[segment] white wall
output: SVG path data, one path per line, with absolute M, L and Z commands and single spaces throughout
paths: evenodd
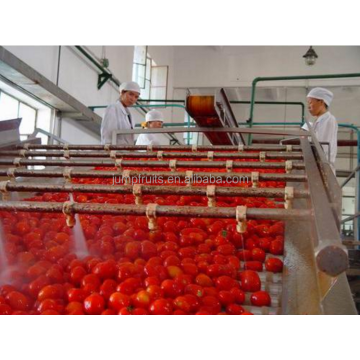
M 213 47 L 209 46 L 204 47 L 194 46 L 180 46 L 174 48 L 175 70 L 175 87 L 199 87 L 222 86 L 227 87 L 250 86 L 253 79 L 257 77 L 272 76 L 330 74 L 354 72 L 360 72 L 360 47 L 326 47 L 316 46 L 315 50 L 319 56 L 317 63 L 311 67 L 306 65 L 302 57 L 309 47 L 301 46 L 297 47 L 293 46 L 260 46 L 256 47 L 242 46 L 238 47 L 234 46 Z M 344 84 L 344 80 L 334 82 Z M 333 81 L 326 81 L 326 83 L 333 83 Z M 355 83 L 347 80 L 346 83 Z

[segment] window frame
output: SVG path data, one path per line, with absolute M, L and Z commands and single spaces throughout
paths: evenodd
M 1 89 L 0 90 L 0 101 L 1 99 L 1 94 L 3 93 L 8 96 L 17 101 L 18 102 L 17 107 L 17 113 L 16 118 L 20 118 L 20 105 L 22 104 L 34 110 L 35 112 L 34 131 L 37 127 L 38 113 L 38 109 L 19 99 L 5 91 Z M 20 135 L 25 135 L 27 136 L 32 134 L 21 134 L 20 132 Z

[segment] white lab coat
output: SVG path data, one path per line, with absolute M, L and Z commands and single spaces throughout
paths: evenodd
M 126 130 L 134 128 L 134 124 L 129 112 L 127 108 L 124 107 L 122 103 L 118 100 L 115 104 L 112 104 L 107 107 L 106 112 L 102 121 L 101 128 L 101 144 L 112 144 L 112 132 L 115 130 Z M 115 145 L 134 145 L 134 135 L 117 135 L 117 140 Z
M 163 134 L 140 134 L 136 142 L 136 145 L 169 145 L 170 140 L 168 137 Z
M 314 123 L 311 123 L 311 125 L 317 138 L 319 142 L 326 142 L 330 144 L 330 150 L 328 145 L 321 145 L 324 150 L 326 157 L 330 161 L 330 165 L 334 173 L 336 172 L 335 167 L 335 163 L 337 152 L 337 139 L 338 125 L 335 117 L 334 117 L 329 111 L 319 117 Z M 305 130 L 309 130 L 306 124 L 302 128 Z

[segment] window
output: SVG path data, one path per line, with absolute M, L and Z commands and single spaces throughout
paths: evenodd
M 151 84 L 150 99 L 158 99 L 165 100 L 167 97 L 167 86 L 168 70 L 168 66 L 153 66 L 151 70 Z
M 147 51 L 147 46 L 135 46 L 134 49 L 133 74 L 132 80 L 137 82 L 141 88 L 141 92 L 140 97 L 143 99 L 156 99 L 165 100 L 167 96 L 167 86 L 168 70 L 168 66 L 157 66 Z
M 22 118 L 19 131 L 21 135 L 20 138 L 22 140 L 26 140 L 27 136 L 33 133 L 36 125 L 37 110 L 7 94 L 0 90 L 0 121 L 13 119 L 18 118 Z
M 8 95 L 6 93 L 0 92 L 0 121 L 3 120 L 8 120 L 18 118 L 19 106 L 19 101 Z

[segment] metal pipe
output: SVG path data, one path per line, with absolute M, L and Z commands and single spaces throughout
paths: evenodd
M 346 179 L 341 185 L 341 188 L 343 188 L 356 174 L 360 169 L 360 165 L 358 165 L 350 174 Z
M 357 213 L 342 220 L 341 221 L 342 224 L 355 219 L 359 217 L 360 216 L 360 212 L 357 212 Z
M 0 159 L 0 165 L 11 166 L 53 166 L 76 167 L 117 167 L 118 165 L 115 160 L 57 160 L 31 159 L 17 158 L 19 162 L 15 164 L 15 159 Z M 226 161 L 176 161 L 176 168 L 226 168 Z M 264 162 L 255 161 L 247 163 L 240 161 L 234 161 L 232 167 L 235 168 L 247 168 L 285 169 L 285 162 L 280 163 Z M 122 160 L 121 167 L 147 167 L 170 168 L 170 161 L 159 161 L 161 160 L 153 161 L 140 161 Z M 280 155 L 274 154 L 266 158 L 271 159 L 298 159 L 302 157 L 294 155 Z M 301 169 L 305 168 L 303 163 L 296 163 L 296 168 Z
M 3 188 L 9 192 L 58 192 L 75 193 L 73 192 L 88 193 L 129 194 L 133 194 L 133 186 L 129 185 L 118 186 L 110 185 L 88 185 L 67 183 L 62 185 L 56 184 L 40 184 L 7 182 Z M 285 194 L 285 189 L 271 188 L 242 188 L 226 187 L 216 186 L 216 196 L 235 197 L 255 197 L 278 198 L 284 198 Z M 141 189 L 141 193 L 145 195 L 149 194 L 158 195 L 207 196 L 207 186 L 193 186 L 189 187 L 183 186 L 154 186 L 142 185 Z M 310 193 L 306 190 L 302 190 L 294 189 L 294 198 L 308 198 Z
M 340 127 L 347 128 L 351 129 L 356 132 L 357 138 L 357 168 L 353 171 L 355 171 L 355 212 L 358 213 L 360 212 L 360 175 L 358 169 L 360 166 L 360 132 L 359 128 L 351 124 L 339 124 Z M 355 219 L 354 225 L 354 229 L 356 229 L 355 234 L 355 240 L 360 240 L 360 222 L 357 216 Z
M 65 155 L 71 158 L 107 158 L 111 157 L 122 158 L 157 158 L 161 155 L 161 158 L 169 158 L 173 159 L 178 158 L 188 158 L 201 159 L 208 158 L 208 152 L 161 152 L 160 154 L 157 152 L 126 152 L 128 151 L 120 152 L 93 152 L 73 151 L 65 154 L 64 151 L 48 151 L 44 152 L 32 151 L 27 151 L 23 152 L 15 150 L 10 150 L 8 151 L 0 151 L 0 157 L 2 156 L 6 157 L 13 156 L 17 157 L 21 156 L 26 158 L 29 157 L 63 157 Z M 244 153 L 240 152 L 234 153 L 218 153 L 212 152 L 211 156 L 215 159 L 225 158 L 230 159 L 259 159 L 259 153 L 252 152 Z M 301 160 L 302 156 L 300 152 L 277 152 L 279 153 L 271 152 L 263 152 L 266 159 L 274 159 Z
M 57 170 L 38 170 L 14 169 L 12 174 L 10 176 L 8 169 L 0 169 L 0 176 L 7 177 L 25 177 L 48 178 L 65 178 L 67 175 L 65 171 Z M 296 182 L 307 182 L 307 176 L 298 174 L 266 173 L 259 172 L 259 180 L 262 181 Z M 123 172 L 119 171 L 89 171 L 71 170 L 71 178 L 117 178 L 123 175 Z M 193 171 L 193 176 L 196 180 L 209 179 L 210 176 L 217 177 L 226 180 L 244 178 L 248 177 L 251 173 L 229 172 L 219 172 L 215 173 L 207 172 L 197 172 Z M 154 171 L 149 172 L 145 171 L 130 171 L 129 176 L 131 178 L 142 176 L 151 178 L 155 175 L 163 177 L 165 179 L 178 177 L 185 180 L 187 176 L 185 172 L 172 172 L 168 171 L 164 172 L 158 171 L 155 174 Z
M 315 234 L 314 241 L 315 255 L 318 268 L 323 272 L 331 276 L 337 276 L 343 272 L 348 268 L 348 259 L 346 249 L 342 246 L 339 231 L 337 227 L 337 214 L 334 213 L 325 188 L 322 177 L 309 142 L 306 138 L 301 138 L 301 144 L 304 156 L 306 170 L 308 178 L 308 184 L 310 191 L 311 201 L 314 215 L 313 232 Z M 315 138 L 315 146 L 320 146 Z
M 156 206 L 156 216 L 179 217 L 216 218 L 232 218 L 236 219 L 236 208 L 229 208 L 215 207 L 217 208 L 185 206 L 181 207 L 169 206 Z M 145 216 L 147 209 L 147 205 L 127 205 L 105 204 L 73 203 L 71 210 L 73 214 L 126 215 Z M 298 210 L 247 208 L 246 215 L 246 219 L 271 220 L 287 220 L 308 221 L 311 217 L 311 210 Z M 26 202 L 14 201 L 6 202 L 0 201 L 0 211 L 17 211 L 32 212 L 55 213 L 63 213 L 63 203 Z
M 142 134 L 148 134 L 169 133 L 167 132 L 176 133 L 192 132 L 213 133 L 231 133 L 248 134 L 271 135 L 294 136 L 310 136 L 309 131 L 301 130 L 288 130 L 262 129 L 230 127 L 225 128 L 221 127 L 200 127 L 182 128 L 173 128 L 170 130 L 163 128 L 153 128 L 144 130 L 142 129 L 123 130 L 113 131 L 113 139 L 115 139 L 117 135 Z
M 102 66 L 86 51 L 81 47 L 83 46 L 75 46 L 76 49 L 80 52 L 94 65 L 103 73 L 107 74 L 112 82 L 119 87 L 120 85 L 120 81 L 114 77 L 112 73 L 107 70 L 109 69 L 107 69 Z
M 130 146 L 132 145 L 78 145 L 66 144 L 66 150 L 102 150 L 106 151 L 113 150 L 124 150 L 128 151 L 137 150 L 149 150 L 148 146 L 144 145 Z M 196 145 L 196 151 L 239 151 L 239 146 L 219 145 Z M 16 149 L 27 149 L 38 150 L 42 149 L 47 150 L 64 150 L 64 145 L 52 145 L 32 144 L 16 145 Z M 279 146 L 277 141 L 277 146 L 250 146 L 244 145 L 241 151 L 287 151 L 287 146 Z M 173 146 L 165 145 L 154 145 L 150 148 L 154 151 L 164 150 L 189 151 L 194 151 L 193 147 L 188 145 Z M 293 146 L 291 151 L 301 151 L 301 146 Z
M 253 80 L 252 85 L 252 90 L 250 110 L 249 125 L 250 129 L 253 125 L 254 119 L 254 109 L 255 103 L 256 87 L 257 83 L 267 81 L 279 81 L 300 80 L 323 79 L 348 78 L 360 77 L 360 73 L 350 73 L 348 74 L 339 74 L 317 75 L 294 76 L 272 77 L 258 77 Z M 250 146 L 252 141 L 252 136 L 250 133 L 248 142 Z

